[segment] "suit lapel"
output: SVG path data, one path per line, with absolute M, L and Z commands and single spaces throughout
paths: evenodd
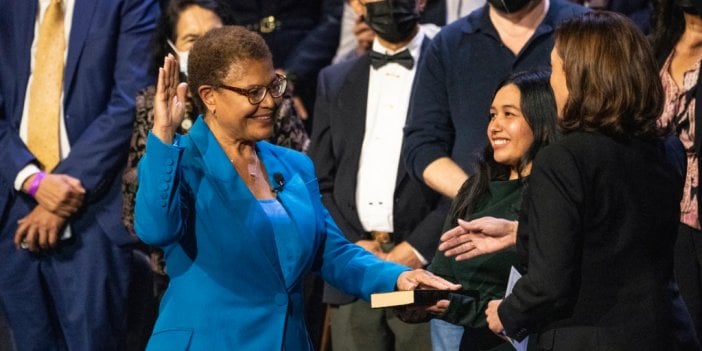
M 13 59 L 17 61 L 14 67 L 18 68 L 17 74 L 16 95 L 18 103 L 14 105 L 17 107 L 12 112 L 12 120 L 13 126 L 17 126 L 18 130 L 21 122 L 22 110 L 29 77 L 31 73 L 31 68 L 30 64 L 31 58 L 31 47 L 34 37 L 34 32 L 36 20 L 39 15 L 38 1 L 21 1 L 16 5 L 24 9 L 16 14 L 11 16 L 14 21 L 14 41 L 17 46 L 17 54 Z
M 261 250 L 278 277 L 281 284 L 285 286 L 276 246 L 274 239 L 272 226 L 261 206 L 237 173 L 221 147 L 203 120 L 198 118 L 188 135 L 200 153 L 205 171 L 205 177 L 209 178 L 213 188 L 218 195 L 225 207 L 229 208 L 229 215 L 241 224 L 236 229 L 242 235 L 248 236 L 260 246 Z M 263 228 L 262 233 L 254 233 L 251 228 Z M 270 235 L 264 235 L 267 231 Z
M 64 83 L 64 99 L 67 100 L 70 95 L 70 89 L 79 61 L 85 42 L 88 33 L 90 29 L 89 27 L 96 7 L 97 1 L 91 0 L 76 0 L 74 7 L 73 19 L 71 27 L 68 52 L 66 61 Z
M 303 244 L 300 248 L 306 252 L 302 257 L 308 258 L 296 263 L 295 268 L 295 276 L 301 276 L 301 272 L 305 270 L 313 262 L 314 254 L 312 251 L 316 246 L 316 215 L 313 204 L 308 191 L 306 185 L 298 173 L 292 171 L 286 167 L 288 160 L 277 155 L 272 149 L 270 144 L 266 142 L 259 142 L 258 145 L 259 154 L 268 174 L 269 185 L 276 186 L 274 179 L 274 174 L 279 173 L 283 176 L 284 180 L 282 188 L 277 194 L 277 198 L 284 208 L 295 226 L 297 233 L 287 233 L 298 238 Z
M 343 182 L 351 187 L 346 190 L 350 194 L 355 194 L 357 186 L 357 174 L 363 140 L 365 132 L 369 81 L 370 67 L 370 56 L 367 54 L 358 59 L 354 65 L 349 70 L 335 102 L 339 116 L 338 120 L 341 127 L 334 133 L 341 135 L 345 141 L 344 152 L 349 155 L 345 159 L 355 165 L 354 171 L 347 174 L 338 174 L 337 177 L 348 177 L 352 179 Z M 363 229 L 363 227 L 357 215 L 349 216 L 349 221 L 352 221 L 354 227 Z
M 355 160 L 360 156 L 360 146 L 363 141 L 365 131 L 370 67 L 370 55 L 364 55 L 358 59 L 354 65 L 349 71 L 344 83 L 339 91 L 338 98 L 336 102 L 344 129 L 339 132 L 347 134 L 345 139 L 349 142 L 352 149 L 356 151 Z

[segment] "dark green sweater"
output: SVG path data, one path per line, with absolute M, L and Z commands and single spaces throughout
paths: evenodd
M 487 325 L 484 313 L 489 301 L 504 298 L 506 286 L 511 266 L 518 266 L 518 260 L 514 247 L 494 253 L 482 255 L 466 261 L 457 261 L 451 257 L 446 257 L 441 250 L 437 252 L 428 269 L 434 273 L 451 281 L 462 284 L 463 289 L 478 290 L 480 295 L 479 301 L 465 300 L 453 297 L 446 312 L 438 318 L 448 322 L 472 328 L 483 328 Z M 473 214 L 467 217 L 474 219 L 488 216 L 512 220 L 516 220 L 521 206 L 522 194 L 522 181 L 518 180 L 494 181 L 489 184 L 489 191 L 480 201 Z M 454 227 L 457 223 L 447 223 L 446 230 Z

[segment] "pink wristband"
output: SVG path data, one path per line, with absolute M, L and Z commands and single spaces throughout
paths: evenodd
M 28 194 L 32 197 L 34 198 L 41 182 L 44 178 L 46 174 L 45 172 L 38 172 L 32 181 L 28 190 Z

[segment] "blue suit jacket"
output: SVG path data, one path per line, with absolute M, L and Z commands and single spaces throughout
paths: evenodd
M 158 15 L 157 1 L 123 0 L 76 0 L 64 73 L 64 113 L 66 129 L 71 146 L 70 156 L 60 162 L 53 172 L 70 175 L 79 179 L 88 192 L 82 211 L 71 219 L 74 228 L 85 228 L 96 220 L 115 245 L 131 242 L 135 239 L 128 235 L 121 221 L 120 169 L 124 166 L 134 117 L 134 99 L 138 91 L 150 83 L 147 67 L 150 35 Z M 0 124 L 0 214 L 11 211 L 10 219 L 23 217 L 36 203 L 27 196 L 12 189 L 15 178 L 22 168 L 36 160 L 19 136 L 19 128 L 30 69 L 30 53 L 38 7 L 38 1 L 0 0 L 0 13 L 6 14 L 0 24 Z M 3 230 L 14 230 L 14 223 L 0 223 Z M 119 35 L 120 41 L 107 40 Z M 0 216 L 7 221 L 9 216 Z
M 304 238 L 302 260 L 293 264 L 296 279 L 288 286 L 284 281 L 271 225 L 266 214 L 236 172 L 215 138 L 201 118 L 195 124 L 187 136 L 177 136 L 175 145 L 167 145 L 151 134 L 148 138 L 146 152 L 138 167 L 140 186 L 137 193 L 135 227 L 140 238 L 148 243 L 163 246 L 171 283 L 162 301 L 159 317 L 148 350 L 281 350 L 311 349 L 303 318 L 303 278 L 309 271 L 320 271 L 323 278 L 338 288 L 367 299 L 371 292 L 393 290 L 398 276 L 407 267 L 385 262 L 346 240 L 322 204 L 319 189 L 311 160 L 301 153 L 264 142 L 257 142 L 257 150 L 269 176 L 280 173 L 286 181 L 278 198 L 296 225 L 297 235 Z

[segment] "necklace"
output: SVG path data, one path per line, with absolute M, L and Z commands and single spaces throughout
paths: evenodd
M 258 176 L 259 172 L 259 160 L 256 154 L 254 152 L 254 158 L 253 163 L 247 163 L 247 172 L 251 180 L 255 182 Z M 236 169 L 237 168 L 234 159 L 230 159 L 230 161 L 235 168 Z

